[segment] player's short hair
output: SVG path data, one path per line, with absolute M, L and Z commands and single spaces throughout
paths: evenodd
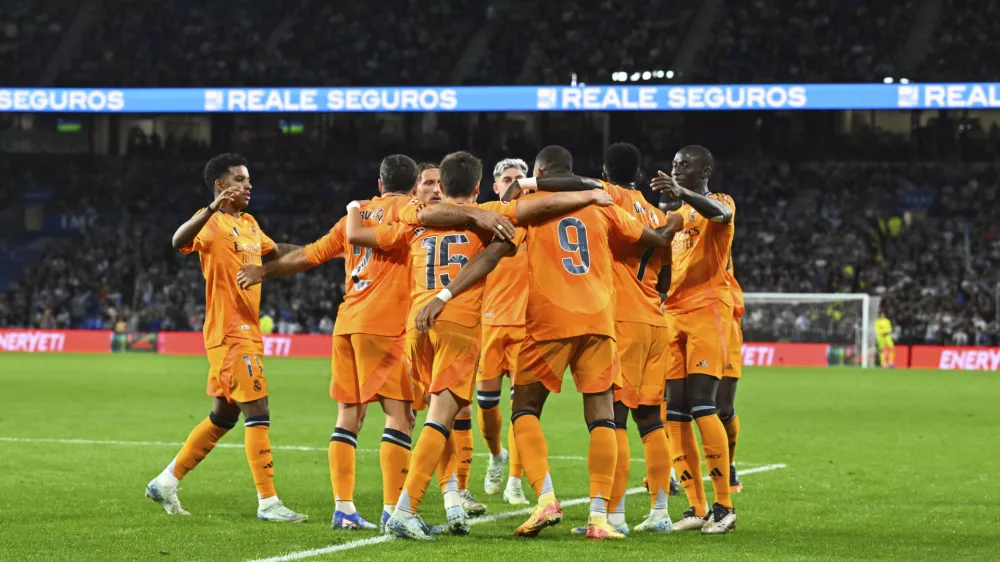
M 442 188 L 447 197 L 468 197 L 474 194 L 482 178 L 482 166 L 481 161 L 469 152 L 461 151 L 449 154 L 443 159 L 439 167 L 440 168 Z
M 243 156 L 235 153 L 225 153 L 215 156 L 206 163 L 203 174 L 203 178 L 206 186 L 214 193 L 216 180 L 222 178 L 233 166 L 248 166 L 248 161 Z
M 702 167 L 707 167 L 714 168 L 714 158 L 711 152 L 703 146 L 699 145 L 689 145 L 682 148 L 681 151 L 683 151 L 694 157 L 700 163 Z
M 634 183 L 639 173 L 641 162 L 641 153 L 635 145 L 625 142 L 619 142 L 611 145 L 607 148 L 604 161 L 604 169 L 609 182 L 619 185 L 626 185 Z
M 493 175 L 495 179 L 500 177 L 507 169 L 515 168 L 519 170 L 526 176 L 528 175 L 528 165 L 524 160 L 517 158 L 505 158 L 496 164 L 493 170 Z
M 417 180 L 418 182 L 423 172 L 430 169 L 438 169 L 439 165 L 435 163 L 429 163 L 425 162 L 417 165 Z
M 565 148 L 557 145 L 550 145 L 543 148 L 536 157 L 535 167 L 548 173 L 572 173 L 573 159 L 571 153 Z
M 399 154 L 385 156 L 381 162 L 379 170 L 379 177 L 382 183 L 383 191 L 397 193 L 410 193 L 418 180 L 417 165 L 414 160 L 405 155 Z

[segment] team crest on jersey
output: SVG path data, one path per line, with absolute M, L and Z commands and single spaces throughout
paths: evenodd
M 696 219 L 696 212 L 694 211 L 692 211 L 689 216 L 689 221 L 695 221 Z
M 418 236 L 423 233 L 426 229 L 423 227 L 415 227 L 413 231 L 414 236 Z

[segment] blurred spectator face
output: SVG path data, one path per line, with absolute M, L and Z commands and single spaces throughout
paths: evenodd
M 495 182 L 493 185 L 494 192 L 498 195 L 502 195 L 511 184 L 516 180 L 526 178 L 519 168 L 506 168 L 499 176 L 495 176 Z
M 419 177 L 414 192 L 415 196 L 421 200 L 424 204 L 434 204 L 442 202 L 442 194 L 440 178 L 440 170 L 436 168 L 432 168 L 423 171 Z

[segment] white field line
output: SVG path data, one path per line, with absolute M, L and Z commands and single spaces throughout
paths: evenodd
M 385 534 L 380 536 L 352 541 L 326 547 L 295 552 L 277 556 L 252 560 L 247 562 L 284 562 L 302 559 L 374 545 L 389 541 L 393 539 Z M 468 524 L 475 525 L 530 514 L 534 508 L 524 508 L 524 509 L 494 514 L 470 519 Z M 766 472 L 787 468 L 787 465 L 779 463 L 745 469 L 739 472 L 741 477 L 751 474 Z M 590 497 L 582 497 L 560 502 L 562 506 L 566 507 L 589 503 Z M 626 490 L 626 495 L 649 492 L 643 487 L 637 487 Z M 704 481 L 710 481 L 710 477 L 705 476 Z
M 168 447 L 175 448 L 180 448 L 184 444 L 179 442 L 99 440 L 68 438 L 34 438 L 0 437 L 0 442 L 41 443 L 91 445 L 136 446 Z M 328 452 L 328 447 L 277 445 L 273 445 L 271 450 L 310 452 Z M 580 456 L 566 456 L 552 455 L 548 459 L 558 461 L 585 461 L 588 457 Z M 234 443 L 217 443 L 216 448 L 234 448 L 243 449 L 245 445 Z M 377 454 L 379 449 L 357 449 L 357 453 Z M 489 457 L 489 453 L 474 453 L 476 457 Z M 644 458 L 632 458 L 632 462 L 644 463 Z

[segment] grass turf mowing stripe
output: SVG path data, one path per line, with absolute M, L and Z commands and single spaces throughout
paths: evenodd
M 392 540 L 390 536 L 382 535 L 380 536 L 357 540 L 321 548 L 302 551 L 266 558 L 251 560 L 247 562 L 285 562 L 318 556 L 382 543 Z M 484 516 L 470 519 L 468 524 L 475 525 L 530 514 L 534 507 Z M 787 464 L 777 463 L 741 470 L 740 476 L 772 471 L 787 468 Z M 564 507 L 569 507 L 591 502 L 590 497 L 582 497 L 559 503 Z M 631 495 L 643 492 L 649 493 L 644 487 L 637 487 L 626 490 L 625 495 Z M 711 477 L 705 476 L 703 480 L 710 481 Z

